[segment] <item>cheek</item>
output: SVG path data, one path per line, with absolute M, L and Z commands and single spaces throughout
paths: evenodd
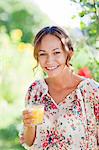
M 66 63 L 66 57 L 61 57 L 58 59 L 57 60 L 61 61 L 59 62 L 63 64 Z
M 38 61 L 41 66 L 43 66 L 45 63 L 45 59 L 43 58 L 38 58 Z

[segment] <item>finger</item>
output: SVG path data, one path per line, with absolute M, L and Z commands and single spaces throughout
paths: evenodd
M 23 136 L 19 139 L 21 145 L 22 144 L 25 142 L 25 141 Z
M 24 125 L 31 124 L 33 123 L 33 120 L 31 119 L 26 119 L 24 120 L 23 121 Z
M 23 115 L 23 119 L 31 119 L 33 116 L 33 114 L 29 113 L 27 113 Z
M 31 118 L 32 117 L 28 114 L 24 114 L 26 115 L 23 115 L 23 120 Z
M 23 115 L 30 113 L 28 110 L 25 110 L 21 113 L 23 113 Z

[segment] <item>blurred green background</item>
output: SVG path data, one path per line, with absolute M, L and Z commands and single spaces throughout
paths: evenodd
M 18 0 L 5 0 L 0 2 L 0 150 L 23 150 L 24 148 L 19 144 L 18 133 L 19 125 L 21 122 L 21 113 L 24 107 L 24 98 L 28 87 L 36 78 L 40 78 L 43 76 L 42 72 L 40 68 L 38 68 L 37 73 L 33 73 L 32 68 L 36 65 L 36 61 L 33 57 L 33 49 L 32 42 L 34 37 L 38 30 L 46 25 L 52 24 L 51 20 L 43 13 L 41 11 L 35 4 Z M 72 60 L 72 63 L 75 71 L 81 75 L 86 72 L 86 68 L 90 72 L 86 74 L 97 81 L 99 81 L 99 55 L 98 57 L 99 39 L 98 24 L 99 19 L 97 16 L 96 11 L 99 6 L 99 4 L 94 5 L 90 3 L 87 4 L 85 0 L 78 3 L 83 3 L 84 9 L 78 14 L 81 18 L 91 13 L 93 14 L 89 24 L 86 26 L 82 20 L 80 25 L 83 36 L 80 38 L 75 37 L 71 28 L 70 27 L 66 27 L 70 34 L 74 43 L 75 50 L 75 54 Z M 74 15 L 72 19 L 76 19 Z M 81 69 L 84 70 L 82 74 Z

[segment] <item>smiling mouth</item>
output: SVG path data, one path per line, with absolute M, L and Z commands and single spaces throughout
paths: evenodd
M 56 67 L 52 66 L 54 67 L 45 67 L 46 70 L 51 71 L 52 71 L 58 68 L 60 66 L 54 66 Z

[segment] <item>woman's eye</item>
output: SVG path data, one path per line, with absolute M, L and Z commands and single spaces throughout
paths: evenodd
M 41 53 L 41 54 L 38 55 L 40 56 L 45 56 L 46 54 L 45 53 Z
M 54 54 L 60 54 L 60 52 L 54 52 Z

